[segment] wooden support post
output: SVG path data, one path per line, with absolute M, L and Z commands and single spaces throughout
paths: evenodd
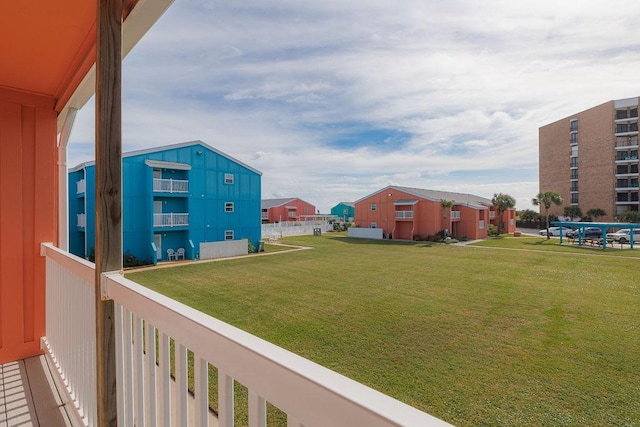
M 102 301 L 100 285 L 101 272 L 122 270 L 122 167 L 121 114 L 122 0 L 97 0 L 96 15 L 96 79 L 95 102 L 95 145 L 96 149 L 95 210 L 96 318 L 96 358 L 98 426 L 112 426 L 117 424 L 116 365 L 114 301 L 110 300 Z

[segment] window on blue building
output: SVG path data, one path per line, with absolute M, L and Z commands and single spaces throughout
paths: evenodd
M 231 213 L 229 212 L 234 212 L 234 202 L 225 202 L 225 212 Z
M 224 176 L 224 183 L 227 184 L 234 184 L 234 175 L 230 173 L 225 173 Z
M 234 240 L 234 231 L 232 230 L 225 230 L 225 240 Z

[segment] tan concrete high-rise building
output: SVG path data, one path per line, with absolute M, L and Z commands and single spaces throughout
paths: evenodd
M 638 104 L 639 98 L 635 97 L 608 102 L 570 116 L 539 128 L 539 177 L 540 191 L 554 191 L 561 195 L 564 200 L 563 206 L 552 208 L 551 212 L 561 216 L 565 206 L 579 205 L 584 215 L 589 210 L 595 208 L 603 209 L 607 215 L 598 221 L 610 221 L 624 211 L 639 211 L 638 138 Z

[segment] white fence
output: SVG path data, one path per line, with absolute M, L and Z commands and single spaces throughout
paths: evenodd
M 301 235 L 314 235 L 314 229 L 320 228 L 322 232 L 333 230 L 332 224 L 326 223 L 314 224 L 310 222 L 287 222 L 289 223 L 266 224 L 262 224 L 262 238 L 270 238 L 274 236 L 283 237 Z
M 156 192 L 182 193 L 188 193 L 189 190 L 188 185 L 188 180 L 163 179 L 155 178 L 153 180 L 153 191 Z
M 82 179 L 76 182 L 76 194 L 81 194 L 85 193 L 86 189 L 86 183 L 85 179 Z
M 414 214 L 413 211 L 395 211 L 395 218 L 398 219 L 412 219 L 414 218 Z
M 166 227 L 185 226 L 189 226 L 189 213 L 154 213 L 154 227 Z
M 375 239 L 383 239 L 383 228 L 372 228 L 356 227 L 352 227 L 348 229 L 348 237 L 362 238 Z
M 218 426 L 230 427 L 234 425 L 234 382 L 238 381 L 248 389 L 249 427 L 265 427 L 267 423 L 266 403 L 270 402 L 287 414 L 287 426 L 445 426 L 449 424 L 321 366 L 124 278 L 117 272 L 103 273 L 101 294 L 115 301 L 118 426 L 170 425 L 172 418 L 178 426 L 207 426 L 209 413 L 208 372 L 210 366 L 217 368 L 218 376 L 218 407 Z M 93 264 L 44 244 L 42 251 L 47 257 L 47 308 L 54 310 L 47 313 L 47 337 L 42 340 L 49 344 L 50 352 L 60 365 L 86 373 L 87 378 L 67 376 L 74 398 L 85 414 L 85 424 L 95 426 L 95 388 L 88 384 L 95 369 L 95 358 L 85 356 L 86 347 L 96 347 L 90 340 L 91 318 L 89 295 L 93 290 Z M 195 420 L 189 420 L 188 378 L 191 374 L 194 379 Z M 176 395 L 171 394 L 170 360 L 172 351 L 175 358 Z M 58 323 L 63 323 L 60 340 L 50 335 Z M 188 349 L 194 353 L 193 367 L 189 368 L 187 357 Z M 76 316 L 77 310 L 84 314 L 59 321 L 59 317 Z M 76 293 L 87 295 L 86 299 L 74 299 Z M 87 334 L 78 334 L 75 329 L 87 330 Z
M 248 239 L 242 239 L 240 240 L 233 240 L 217 242 L 210 242 L 200 243 L 199 247 L 200 255 L 200 259 L 204 260 L 207 259 L 213 259 L 236 256 L 248 254 Z
M 95 365 L 96 359 L 95 302 L 95 268 L 94 264 L 63 251 L 47 243 L 41 246 L 41 255 L 46 256 L 46 336 L 42 338 L 41 346 L 54 365 L 67 388 L 70 400 L 74 402 L 80 416 L 86 425 L 96 425 L 97 414 Z

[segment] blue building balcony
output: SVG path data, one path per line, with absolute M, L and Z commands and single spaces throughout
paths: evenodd
M 189 224 L 189 213 L 154 213 L 154 227 L 187 227 Z
M 187 180 L 168 179 L 154 178 L 153 181 L 153 191 L 156 193 L 173 193 L 188 194 L 189 190 L 189 181 Z

